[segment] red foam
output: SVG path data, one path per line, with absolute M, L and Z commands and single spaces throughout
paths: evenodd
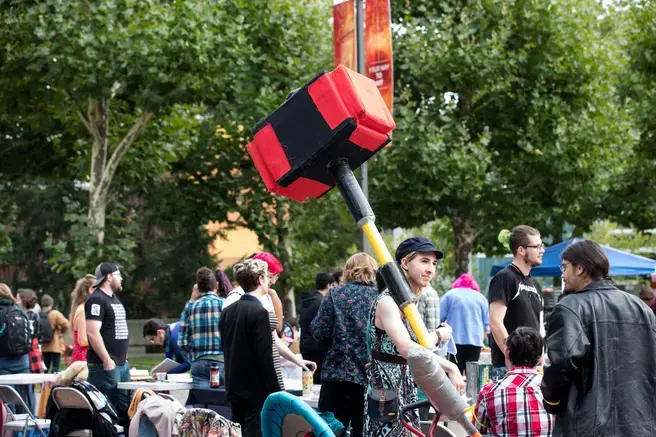
M 290 165 L 279 141 L 271 125 L 268 124 L 255 134 L 252 142 L 248 144 L 247 150 L 253 160 L 256 167 L 263 179 L 268 190 L 272 191 L 277 185 L 277 180 L 291 169 Z
M 363 124 L 359 124 L 353 133 L 350 135 L 349 140 L 355 144 L 359 145 L 359 146 L 372 152 L 376 152 L 378 150 L 386 143 L 388 138 L 387 135 L 381 133 L 375 130 L 370 128 Z
M 309 197 L 318 198 L 332 188 L 332 187 L 311 179 L 300 177 L 287 187 L 277 186 L 270 190 L 275 193 L 292 199 L 297 201 L 302 202 Z
M 392 116 L 373 80 L 340 65 L 332 72 L 322 76 L 308 87 L 308 92 L 319 111 L 330 127 L 334 129 L 347 118 L 354 118 L 360 126 L 364 126 L 368 128 L 355 135 L 355 143 L 369 150 L 377 150 L 386 140 L 388 134 L 396 127 Z M 381 137 L 385 137 L 375 148 L 372 142 L 379 141 Z
M 387 142 L 388 136 L 395 126 L 392 116 L 373 80 L 340 65 L 332 72 L 321 76 L 308 86 L 308 93 L 317 109 L 332 131 L 348 119 L 354 119 L 357 126 L 349 138 L 351 142 L 370 152 L 376 152 Z M 307 178 L 300 177 L 287 187 L 279 186 L 278 181 L 292 169 L 284 150 L 271 124 L 267 124 L 256 133 L 253 141 L 246 147 L 268 190 L 275 193 L 301 202 L 310 197 L 318 198 L 328 191 L 332 186 Z

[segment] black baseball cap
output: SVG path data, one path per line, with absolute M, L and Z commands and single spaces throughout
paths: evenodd
M 92 286 L 94 288 L 99 287 L 105 280 L 107 275 L 119 270 L 118 266 L 116 264 L 108 262 L 103 262 L 97 266 L 95 270 L 95 274 L 96 278 Z
M 397 248 L 395 255 L 396 261 L 400 263 L 404 257 L 413 252 L 433 252 L 438 260 L 444 257 L 443 253 L 435 248 L 431 240 L 424 237 L 412 237 L 403 241 Z

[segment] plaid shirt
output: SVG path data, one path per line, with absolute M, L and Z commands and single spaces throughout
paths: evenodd
M 30 373 L 44 373 L 44 367 L 42 353 L 40 348 L 39 343 L 37 338 L 32 338 L 32 344 L 30 349 L 28 353 L 30 364 Z
M 473 423 L 481 434 L 489 434 L 504 437 L 524 437 L 551 436 L 554 423 L 554 417 L 546 412 L 543 405 L 543 397 L 540 388 L 542 377 L 535 368 L 525 367 L 515 367 L 500 381 L 487 384 L 480 393 L 475 407 Z
M 181 319 L 179 323 L 178 343 L 181 350 L 186 356 L 190 362 L 194 362 L 200 357 L 208 355 L 222 355 L 223 351 L 219 328 L 219 322 L 223 305 L 223 299 L 219 298 L 215 292 L 209 292 L 203 295 L 198 300 L 187 303 L 181 315 Z
M 418 301 L 417 308 L 428 331 L 430 332 L 440 327 L 440 301 L 438 293 L 429 285 L 423 289 Z

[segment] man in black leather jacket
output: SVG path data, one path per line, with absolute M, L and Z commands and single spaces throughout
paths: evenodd
M 546 411 L 557 415 L 553 436 L 581 437 L 586 436 L 653 436 L 656 432 L 656 316 L 638 297 L 622 291 L 613 286 L 609 277 L 609 262 L 601 247 L 593 241 L 585 240 L 572 244 L 563 252 L 561 269 L 566 295 L 555 307 L 549 319 L 547 345 L 551 365 L 545 367 L 542 389 Z

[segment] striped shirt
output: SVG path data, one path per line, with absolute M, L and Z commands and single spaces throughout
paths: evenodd
M 475 406 L 473 423 L 481 434 L 488 434 L 503 437 L 549 437 L 553 434 L 554 416 L 547 413 L 543 405 L 543 398 L 540 386 L 542 377 L 534 367 L 515 367 L 500 381 L 487 384 L 480 393 Z
M 223 300 L 214 292 L 209 292 L 202 295 L 198 300 L 188 302 L 183 310 L 179 324 L 178 343 L 180 348 L 190 362 L 194 362 L 201 357 L 209 355 L 223 355 L 223 351 L 219 328 L 219 322 L 223 305 Z
M 281 392 L 285 390 L 283 375 L 280 360 L 280 355 L 279 350 L 276 344 L 276 339 L 277 335 L 276 329 L 278 324 L 278 320 L 274 312 L 269 312 L 270 328 L 272 332 L 272 349 L 273 361 L 276 374 L 279 384 L 281 388 Z

